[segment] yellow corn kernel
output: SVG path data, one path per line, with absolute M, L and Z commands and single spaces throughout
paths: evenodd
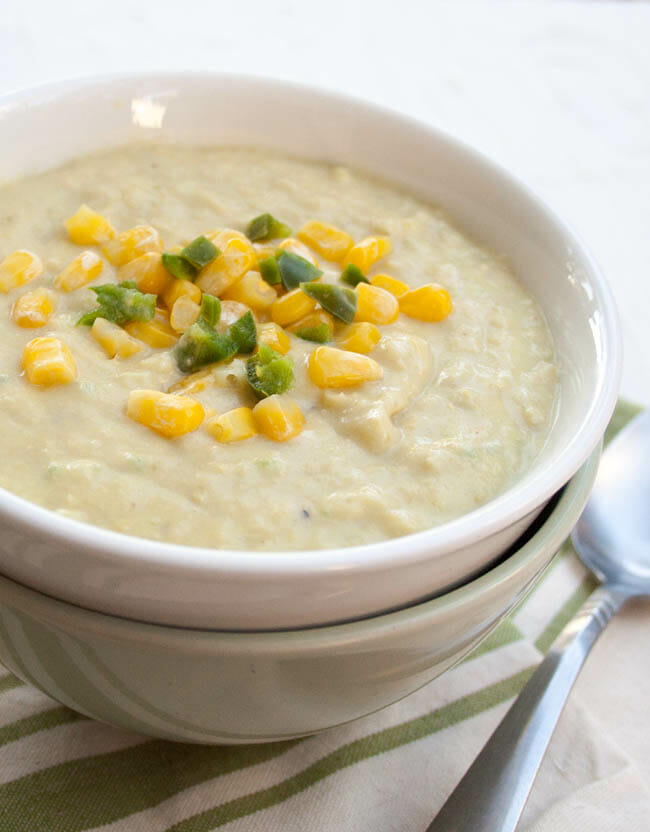
M 5 258 L 0 264 L 0 292 L 7 294 L 10 290 L 21 286 L 42 274 L 44 269 L 42 262 L 38 256 L 27 250 L 16 250 Z
M 367 322 L 352 323 L 344 329 L 337 343 L 341 349 L 362 354 L 369 354 L 381 338 L 381 334 L 378 328 L 374 324 Z
M 358 385 L 366 381 L 376 380 L 383 377 L 383 369 L 377 362 L 365 355 L 326 346 L 319 346 L 310 354 L 308 365 L 308 371 L 309 377 L 314 384 L 321 388 L 344 388 Z
M 169 394 L 154 390 L 133 390 L 129 395 L 127 405 L 127 416 L 167 438 L 173 438 L 196 430 L 204 419 L 204 410 L 199 401 L 183 395 Z
M 317 260 L 312 251 L 305 245 L 295 238 L 287 238 L 279 242 L 275 250 L 279 250 L 288 251 L 302 257 L 317 266 L 318 264 Z
M 225 443 L 240 441 L 254 436 L 257 432 L 256 424 L 253 415 L 253 411 L 247 407 L 239 407 L 209 419 L 206 426 L 211 435 L 220 442 Z
M 195 372 L 185 377 L 171 385 L 167 390 L 168 394 L 180 391 L 184 393 L 192 395 L 205 389 L 214 382 L 213 367 L 208 368 Z M 207 410 L 205 415 L 208 416 Z
M 206 266 L 201 272 L 196 280 L 196 284 L 202 292 L 219 297 L 231 285 L 236 282 L 239 278 L 225 272 L 221 267 L 218 269 L 211 269 L 212 263 Z
M 102 251 L 113 266 L 120 267 L 148 252 L 156 252 L 161 253 L 163 249 L 163 243 L 157 230 L 151 226 L 145 225 L 139 225 L 118 234 L 103 245 Z
M 12 310 L 12 318 L 17 325 L 26 328 L 35 328 L 43 326 L 47 323 L 54 311 L 56 304 L 56 296 L 52 291 L 44 288 L 40 288 L 23 294 L 15 303 Z
M 90 245 L 103 243 L 115 236 L 115 230 L 108 219 L 96 212 L 87 205 L 83 203 L 74 215 L 68 218 L 64 223 L 71 241 L 79 245 Z
M 332 315 L 323 309 L 318 309 L 303 318 L 288 327 L 289 332 L 295 333 L 304 328 L 312 328 L 324 324 L 329 328 L 331 334 L 334 332 L 334 319 Z
M 272 320 L 277 324 L 284 327 L 301 319 L 314 310 L 317 306 L 317 302 L 308 296 L 301 288 L 297 288 L 275 300 L 270 309 Z
M 144 293 L 163 294 L 175 278 L 163 266 L 160 253 L 151 251 L 143 254 L 122 266 L 118 271 L 119 281 L 125 281 L 130 280 L 135 282 L 138 290 Z
M 127 358 L 141 351 L 143 345 L 126 332 L 118 325 L 104 318 L 99 317 L 93 323 L 90 331 L 92 336 L 101 346 L 109 357 Z
M 101 272 L 103 268 L 103 261 L 95 252 L 89 251 L 85 251 L 77 257 L 60 272 L 56 277 L 54 281 L 55 288 L 65 292 L 70 292 L 80 288 L 86 285 L 97 277 Z
M 429 322 L 437 322 L 446 318 L 452 312 L 452 302 L 449 293 L 441 286 L 433 282 L 411 290 L 399 298 L 400 311 L 410 317 Z
M 365 274 L 370 267 L 378 260 L 391 252 L 392 246 L 389 238 L 385 237 L 367 237 L 354 245 L 347 253 L 342 263 L 343 267 L 352 264 L 356 266 Z
M 252 244 L 242 233 L 231 229 L 225 229 L 217 232 L 212 232 L 206 235 L 217 247 L 220 252 L 219 256 L 201 270 L 196 285 L 204 292 L 220 297 L 224 291 L 243 277 L 256 264 L 257 260 Z
M 67 345 L 57 338 L 51 337 L 38 337 L 33 339 L 25 346 L 22 357 L 22 367 L 25 371 L 28 379 L 31 383 L 41 386 L 50 386 L 69 383 L 75 380 L 77 373 L 75 360 Z
M 145 343 L 154 348 L 158 349 L 170 347 L 176 343 L 178 336 L 167 322 L 166 317 L 157 310 L 154 318 L 150 321 L 143 322 L 139 321 L 133 321 L 125 325 L 126 331 L 135 338 Z
M 269 322 L 258 325 L 257 332 L 258 338 L 258 342 L 265 344 L 284 356 L 290 349 L 290 340 L 285 331 L 274 322 Z
M 263 260 L 274 255 L 277 249 L 277 246 L 264 243 L 253 243 L 253 247 L 255 254 L 256 260 L 258 264 Z
M 297 233 L 298 238 L 304 243 L 314 249 L 327 260 L 338 262 L 342 260 L 353 245 L 353 239 L 347 232 L 317 220 L 310 220 Z
M 370 279 L 370 284 L 386 290 L 398 298 L 410 290 L 410 286 L 404 282 L 385 274 L 375 274 Z
M 187 280 L 172 278 L 172 280 L 162 294 L 162 298 L 168 309 L 172 309 L 177 300 L 182 296 L 188 296 L 194 303 L 201 304 L 202 292 L 198 285 Z
M 190 299 L 188 295 L 182 295 L 175 302 L 170 312 L 169 321 L 172 329 L 179 333 L 182 333 L 198 320 L 200 313 L 200 305 Z
M 367 322 L 377 324 L 389 324 L 395 321 L 399 314 L 399 303 L 397 298 L 389 292 L 379 287 L 360 282 L 357 286 L 357 305 L 354 320 L 356 322 Z
M 222 300 L 221 305 L 219 321 L 216 327 L 218 331 L 224 332 L 234 323 L 239 320 L 242 316 L 248 312 L 252 314 L 255 320 L 255 314 L 246 304 L 233 300 Z
M 249 271 L 239 280 L 227 289 L 222 295 L 223 299 L 236 301 L 244 304 L 255 312 L 263 312 L 269 309 L 277 299 L 277 295 L 273 287 L 266 282 L 257 271 Z
M 304 417 L 298 406 L 291 398 L 284 394 L 274 394 L 260 401 L 253 409 L 253 416 L 258 432 L 275 441 L 285 441 L 297 435 L 302 431 L 305 422 Z

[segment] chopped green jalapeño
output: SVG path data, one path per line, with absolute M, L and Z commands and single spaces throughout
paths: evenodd
M 289 226 L 273 217 L 270 213 L 265 213 L 256 217 L 249 223 L 246 234 L 251 241 L 262 241 L 289 237 L 292 232 Z
M 229 327 L 229 337 L 236 343 L 238 353 L 244 354 L 248 354 L 252 353 L 257 345 L 257 330 L 254 318 L 250 310 Z
M 218 248 L 209 240 L 205 236 L 201 235 L 195 239 L 190 243 L 180 252 L 180 256 L 182 257 L 198 270 L 204 267 L 214 260 L 220 253 Z
M 301 339 L 317 343 L 326 343 L 331 341 L 333 336 L 332 329 L 327 325 L 329 324 L 323 322 L 314 326 L 307 326 L 297 329 L 294 334 Z
M 281 284 L 282 280 L 277 260 L 273 255 L 259 262 L 259 269 L 263 278 L 268 284 L 273 285 Z
M 341 273 L 340 280 L 347 284 L 354 287 L 362 282 L 369 283 L 369 282 L 358 267 L 351 263 L 349 263 Z
M 251 388 L 259 398 L 264 398 L 274 394 L 283 393 L 292 386 L 294 379 L 292 361 L 264 344 L 260 344 L 258 352 L 248 359 L 246 367 L 247 371 L 247 380 Z
M 225 360 L 237 354 L 237 345 L 229 335 L 216 332 L 208 323 L 200 319 L 183 333 L 175 348 L 174 353 L 178 368 L 185 373 L 190 373 L 205 365 Z
M 198 271 L 213 261 L 220 253 L 219 249 L 209 240 L 204 236 L 199 236 L 178 253 L 172 253 L 166 252 L 162 254 L 162 262 L 167 271 L 178 279 L 184 279 L 192 281 L 196 278 Z
M 134 281 L 125 281 L 119 284 L 106 284 L 90 288 L 96 294 L 98 301 L 98 307 L 81 316 L 77 322 L 78 325 L 92 325 L 97 318 L 101 317 L 121 325 L 134 321 L 149 321 L 154 317 L 156 302 L 156 294 L 145 294 L 138 291 Z
M 215 318 L 215 308 L 211 301 L 205 302 L 209 295 L 204 294 L 199 319 L 183 333 L 174 350 L 177 365 L 182 372 L 190 373 L 205 365 L 220 362 L 231 358 L 238 353 L 247 354 L 252 353 L 257 344 L 257 332 L 255 322 L 251 312 L 247 312 L 237 321 L 228 328 L 227 332 L 217 332 L 211 322 L 218 323 L 219 307 Z M 216 297 L 213 301 L 219 302 Z
M 196 277 L 197 273 L 195 267 L 180 254 L 175 254 L 166 252 L 162 254 L 162 263 L 166 270 L 177 279 L 183 279 L 193 281 Z
M 351 323 L 355 315 L 357 303 L 357 295 L 352 289 L 331 284 L 310 283 L 301 285 L 302 291 L 318 302 L 325 310 L 346 323 Z
M 203 292 L 202 296 L 199 315 L 200 319 L 206 322 L 209 326 L 214 327 L 219 322 L 221 311 L 221 303 L 218 297 Z
M 323 272 L 306 259 L 292 252 L 281 250 L 276 253 L 275 258 L 277 262 L 282 283 L 286 290 L 291 290 L 297 288 L 301 283 L 310 282 L 321 276 Z

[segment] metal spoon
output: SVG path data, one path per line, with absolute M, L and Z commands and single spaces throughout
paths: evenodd
M 603 456 L 594 489 L 572 536 L 573 543 L 581 558 L 602 583 L 574 618 L 569 622 L 485 746 L 428 828 L 430 832 L 514 832 L 552 734 L 574 682 L 593 644 L 620 606 L 630 598 L 650 595 L 650 411 L 645 411 L 628 425 L 611 444 Z

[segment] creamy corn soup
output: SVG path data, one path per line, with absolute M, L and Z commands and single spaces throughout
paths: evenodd
M 254 150 L 136 145 L 81 158 L 60 168 L 0 187 L 0 486 L 67 517 L 137 536 L 191 545 L 237 549 L 305 549 L 363 544 L 430 528 L 477 508 L 507 488 L 530 467 L 547 438 L 559 392 L 553 345 L 541 311 L 503 259 L 464 236 L 439 209 L 357 171 Z

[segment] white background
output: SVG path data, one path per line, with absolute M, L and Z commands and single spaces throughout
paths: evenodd
M 155 2 L 40 0 L 0 0 L 0 92 L 49 80 L 101 72 L 146 69 L 206 69 L 266 75 L 312 83 L 370 99 L 442 127 L 495 158 L 536 189 L 575 228 L 595 254 L 613 286 L 623 324 L 625 340 L 624 395 L 650 406 L 650 5 L 643 2 L 545 2 L 376 0 L 356 3 L 351 0 L 275 0 Z M 640 603 L 622 613 L 600 642 L 575 691 L 634 759 L 650 783 L 650 762 L 646 750 L 649 727 L 650 680 L 646 671 L 650 625 L 650 604 Z

